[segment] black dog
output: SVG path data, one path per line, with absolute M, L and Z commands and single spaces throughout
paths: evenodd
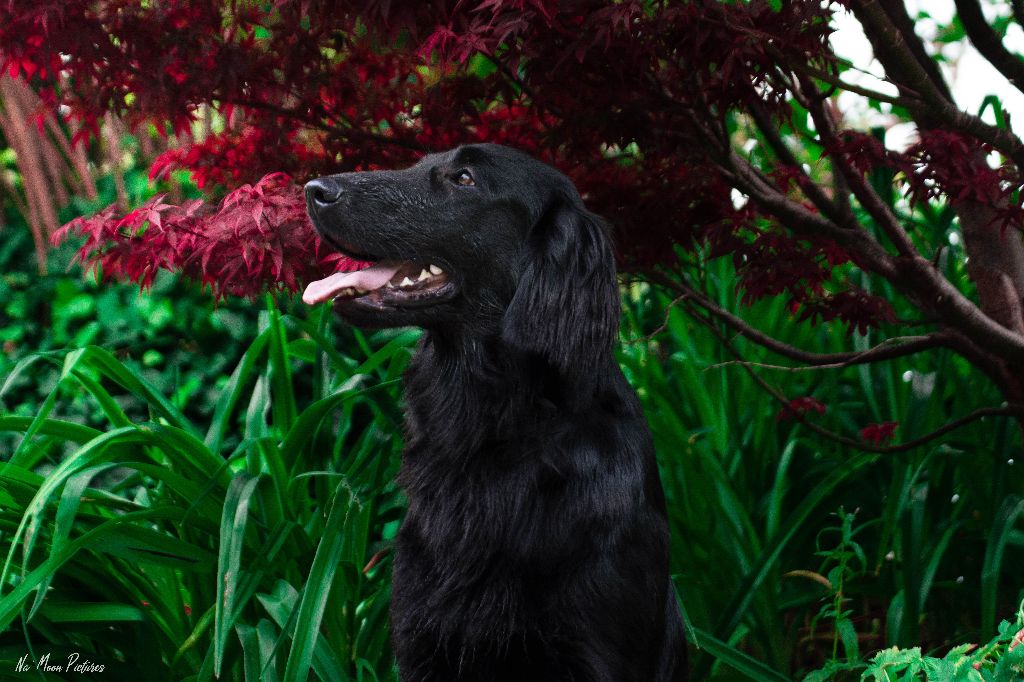
M 307 206 L 319 232 L 340 251 L 375 265 L 310 284 L 303 298 L 310 304 L 334 299 L 335 310 L 356 325 L 375 327 L 415 325 L 427 330 L 406 377 L 408 443 L 399 480 L 408 495 L 409 509 L 396 541 L 391 613 L 393 642 L 402 681 L 478 682 L 675 682 L 686 678 L 683 626 L 668 573 L 669 533 L 651 439 L 636 397 L 613 358 L 620 308 L 612 252 L 605 223 L 587 211 L 571 182 L 558 171 L 519 152 L 495 145 L 473 145 L 426 157 L 407 171 L 340 174 L 306 184 Z

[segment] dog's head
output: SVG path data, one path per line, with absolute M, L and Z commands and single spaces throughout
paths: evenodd
M 574 355 L 610 349 L 617 329 L 618 303 L 613 257 L 606 224 L 585 209 L 572 183 L 559 171 L 516 150 L 484 143 L 426 156 L 407 170 L 348 173 L 323 177 L 309 182 L 305 189 L 310 217 L 325 240 L 349 256 L 374 264 L 358 272 L 337 274 L 309 285 L 303 298 L 308 304 L 333 300 L 336 311 L 358 325 L 375 327 L 415 325 L 429 329 L 457 325 L 462 333 L 496 333 L 520 350 L 539 354 L 560 366 Z

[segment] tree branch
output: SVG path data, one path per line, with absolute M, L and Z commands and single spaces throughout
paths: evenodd
M 920 99 L 909 107 L 920 127 L 929 128 L 941 124 L 969 134 L 978 139 L 991 145 L 1013 161 L 1020 168 L 1024 169 L 1024 142 L 1011 132 L 986 123 L 981 119 L 960 110 L 954 103 L 944 82 L 936 79 L 937 71 L 931 61 L 921 62 L 915 54 L 917 48 L 923 49 L 912 30 L 908 32 L 898 29 L 890 15 L 895 14 L 899 21 L 910 21 L 901 3 L 885 0 L 887 9 L 883 9 L 878 0 L 851 0 L 850 6 L 871 41 L 875 54 L 893 80 L 913 86 L 921 95 Z M 908 39 L 913 40 L 914 50 L 908 43 Z
M 1019 90 L 1024 91 L 1024 62 L 1018 57 L 1007 50 L 998 34 L 994 31 L 984 17 L 980 4 L 975 0 L 954 0 L 956 8 L 968 37 L 977 50 Z
M 801 169 L 802 176 L 807 180 L 801 185 L 801 189 L 815 205 L 827 216 L 837 224 L 847 229 L 856 229 L 860 226 L 848 204 L 842 204 L 826 196 L 820 185 L 812 181 L 802 169 L 802 165 L 786 144 L 778 130 L 768 115 L 759 104 L 755 103 L 750 107 L 750 112 L 757 127 L 779 160 L 790 167 Z
M 899 30 L 878 0 L 851 0 L 850 7 L 863 27 L 877 57 L 882 63 L 891 79 L 919 93 L 921 100 L 934 105 L 943 106 L 949 102 L 948 91 L 940 75 L 926 68 L 918 59 L 907 42 L 907 35 Z M 912 40 L 916 41 L 916 36 L 912 36 Z
M 980 347 L 992 349 L 1012 363 L 1024 363 L 1024 336 L 1004 327 L 991 318 L 940 274 L 929 261 L 918 255 L 892 257 L 866 231 L 844 229 L 782 194 L 765 180 L 749 163 L 730 148 L 727 157 L 729 166 L 721 169 L 737 187 L 796 233 L 812 237 L 827 237 L 856 254 L 867 269 L 880 275 L 893 284 L 895 288 L 950 327 L 958 329 Z
M 862 174 L 849 166 L 841 155 L 831 155 L 833 162 L 860 203 L 893 244 L 902 256 L 914 256 L 920 254 L 897 217 L 876 192 L 865 180 Z M 837 147 L 838 141 L 834 122 L 824 107 L 824 98 L 817 90 L 813 83 L 806 79 L 801 85 L 802 89 L 811 89 L 814 94 L 805 98 L 807 107 L 826 149 Z
M 794 417 L 810 430 L 819 435 L 842 445 L 863 451 L 881 454 L 895 454 L 905 452 L 926 444 L 948 433 L 987 416 L 1003 416 L 1024 418 L 1024 405 L 1010 404 L 1005 406 L 980 408 L 933 431 L 917 438 L 892 446 L 877 446 L 840 434 L 815 423 L 799 412 L 791 411 Z M 788 406 L 791 402 L 783 393 L 774 387 L 757 374 L 752 367 L 745 363 L 735 347 L 710 320 L 699 315 L 695 318 L 710 329 L 719 339 L 727 350 L 740 361 L 741 365 L 752 379 L 783 406 Z
M 785 343 L 757 329 L 741 318 L 724 309 L 685 282 L 673 279 L 658 271 L 651 271 L 644 274 L 648 279 L 669 289 L 680 292 L 680 296 L 673 301 L 671 306 L 683 301 L 691 301 L 739 334 L 751 341 L 779 355 L 815 368 L 837 368 L 902 357 L 934 348 L 948 346 L 951 335 L 945 332 L 939 332 L 913 337 L 891 338 L 872 348 L 863 351 L 839 353 L 812 353 Z
M 1008 361 L 1015 363 L 1024 363 L 1024 336 L 1004 327 L 990 317 L 942 276 L 930 262 L 919 256 L 912 258 L 899 258 L 901 275 L 898 279 L 892 280 L 894 285 L 911 293 L 919 300 L 925 296 L 933 297 L 926 309 L 930 309 L 947 325 L 959 330 L 980 347 L 989 349 L 1000 354 Z
M 873 100 L 907 108 L 913 107 L 914 103 L 908 96 L 893 96 L 884 94 L 877 91 L 847 82 L 837 75 L 829 73 L 806 63 L 800 64 L 786 59 L 780 52 L 772 50 L 779 60 L 786 68 L 803 75 L 812 77 L 842 90 L 863 96 Z M 919 94 L 902 84 L 892 83 L 897 88 L 913 97 L 919 97 Z
M 860 261 L 864 263 L 873 271 L 891 280 L 897 276 L 896 262 L 875 239 L 860 227 L 850 229 L 839 226 L 800 203 L 792 200 L 777 190 L 747 161 L 730 148 L 727 157 L 728 167 L 722 169 L 732 180 L 737 188 L 745 193 L 796 233 L 812 238 L 826 237 L 857 254 Z
M 914 21 L 908 13 L 905 0 L 877 0 L 890 24 L 895 28 L 913 59 L 922 71 L 926 74 L 929 81 L 947 101 L 953 101 L 952 93 L 937 64 L 927 52 L 926 48 L 914 29 Z

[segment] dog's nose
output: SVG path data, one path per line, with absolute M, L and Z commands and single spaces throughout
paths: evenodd
M 323 177 L 311 181 L 306 184 L 304 189 L 307 200 L 310 204 L 319 207 L 324 207 L 329 206 L 335 203 L 341 198 L 343 191 L 341 184 L 335 180 L 328 177 Z

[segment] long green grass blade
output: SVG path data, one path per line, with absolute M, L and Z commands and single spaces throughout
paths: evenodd
M 1002 569 L 1003 558 L 1008 540 L 1016 522 L 1024 512 L 1024 500 L 1010 495 L 1003 501 L 990 533 L 983 563 L 981 579 L 981 621 L 983 632 L 988 636 L 994 633 L 997 620 L 996 607 L 998 600 L 999 577 Z
M 270 339 L 267 375 L 272 398 L 271 405 L 274 427 L 285 434 L 293 425 L 297 411 L 296 401 L 292 379 L 291 359 L 288 353 L 287 332 L 272 296 L 268 294 L 267 299 Z
M 314 654 L 314 647 L 319 636 L 321 622 L 328 597 L 346 545 L 346 535 L 352 530 L 347 523 L 353 510 L 358 514 L 360 503 L 352 494 L 347 481 L 342 480 L 336 489 L 330 513 L 319 544 L 299 603 L 297 621 L 284 677 L 285 682 L 300 682 L 307 681 Z
M 757 682 L 790 682 L 791 678 L 787 677 L 765 665 L 764 663 L 716 638 L 712 634 L 697 628 L 693 628 L 693 632 L 696 636 L 694 643 L 696 647 L 705 651 L 714 658 L 745 676 L 745 678 Z
M 264 353 L 270 338 L 271 330 L 267 329 L 260 333 L 252 342 L 233 371 L 228 382 L 217 401 L 214 414 L 204 442 L 211 451 L 218 452 L 224 437 L 231 425 L 231 419 L 246 387 L 259 373 L 257 363 Z
M 108 432 L 88 442 L 61 463 L 43 482 L 23 516 L 11 542 L 7 557 L 0 575 L 0 590 L 6 585 L 14 555 L 24 537 L 24 548 L 22 552 L 22 565 L 28 565 L 38 534 L 34 532 L 25 533 L 30 529 L 38 529 L 43 515 L 51 497 L 72 475 L 90 466 L 100 463 L 107 454 L 110 443 L 142 443 L 145 439 L 133 425 Z
M 48 601 L 39 611 L 46 619 L 55 623 L 91 623 L 124 622 L 146 622 L 146 616 L 141 607 L 125 604 L 81 602 L 62 602 Z
M 220 676 L 228 637 L 241 605 L 236 603 L 236 592 L 239 579 L 251 498 L 260 480 L 241 471 L 232 481 L 226 495 L 221 523 L 217 577 L 217 594 L 214 629 L 214 675 Z
M 241 645 L 243 654 L 243 669 L 245 682 L 260 682 L 262 669 L 257 631 L 254 627 L 244 623 L 237 623 L 234 628 Z
M 108 463 L 88 468 L 70 477 L 64 487 L 57 507 L 56 518 L 50 542 L 50 554 L 59 553 L 68 542 L 82 496 L 94 476 L 110 468 L 112 464 Z M 54 576 L 50 574 L 40 583 L 34 603 L 30 609 L 27 617 L 29 621 L 42 604 L 47 595 L 47 591 Z
M 40 435 L 52 436 L 64 441 L 78 443 L 83 443 L 102 434 L 100 430 L 77 423 L 56 419 L 42 419 L 36 424 L 36 417 L 0 416 L 0 431 L 25 432 L 31 430 Z

